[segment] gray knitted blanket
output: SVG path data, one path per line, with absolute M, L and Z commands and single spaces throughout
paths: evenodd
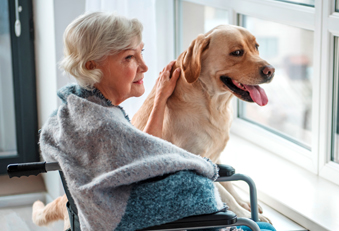
M 49 119 L 40 131 L 40 146 L 43 157 L 47 162 L 58 161 L 66 179 L 71 194 L 77 206 L 82 231 L 93 230 L 99 231 L 120 230 L 126 231 L 140 229 L 173 221 L 188 216 L 212 213 L 225 209 L 225 205 L 221 200 L 213 182 L 218 176 L 217 167 L 208 160 L 192 154 L 163 140 L 144 133 L 132 126 L 122 108 L 114 105 L 101 94 L 98 90 L 88 91 L 74 84 L 63 88 L 57 93 L 64 103 Z

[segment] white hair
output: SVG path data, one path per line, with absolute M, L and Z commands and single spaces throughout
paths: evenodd
M 88 70 L 85 65 L 88 61 L 92 61 L 99 63 L 106 57 L 117 53 L 123 50 L 129 49 L 136 45 L 140 44 L 142 37 L 142 33 L 143 25 L 136 19 L 128 19 L 122 16 L 100 12 L 95 12 L 93 13 L 85 14 L 78 17 L 70 24 L 69 24 L 64 33 L 64 58 L 60 61 L 59 65 L 65 72 L 70 74 L 75 77 L 79 85 L 87 89 L 92 89 L 94 85 L 100 81 L 102 77 L 102 72 L 98 69 Z

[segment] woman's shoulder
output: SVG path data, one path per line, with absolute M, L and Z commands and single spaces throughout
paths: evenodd
M 61 99 L 64 104 L 67 104 L 69 100 L 68 101 L 69 96 L 75 96 L 103 106 L 108 107 L 114 106 L 110 100 L 104 97 L 104 96 L 98 89 L 93 87 L 91 88 L 85 88 L 75 83 L 73 83 L 65 86 L 59 89 L 57 93 L 58 97 Z
M 74 95 L 85 99 L 93 95 L 93 92 L 90 90 L 84 88 L 75 83 L 71 83 L 59 89 L 57 93 L 58 97 L 62 100 L 63 103 L 67 104 L 68 100 L 68 98 L 70 95 Z
M 76 113 L 82 113 L 81 110 L 86 110 L 86 113 L 83 113 L 84 117 L 89 111 L 95 112 L 93 111 L 99 112 L 104 114 L 109 111 L 115 115 L 120 115 L 122 114 L 125 119 L 130 123 L 130 119 L 122 107 L 113 105 L 109 99 L 105 98 L 103 94 L 99 90 L 95 88 L 90 89 L 86 89 L 75 83 L 66 85 L 58 90 L 58 96 L 63 102 L 61 106 L 57 110 L 53 112 L 51 116 L 55 116 L 63 110 L 67 110 L 71 103 L 73 110 L 79 111 Z

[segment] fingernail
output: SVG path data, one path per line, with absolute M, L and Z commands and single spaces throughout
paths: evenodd
M 176 71 L 179 72 L 181 71 L 180 68 L 177 68 Z

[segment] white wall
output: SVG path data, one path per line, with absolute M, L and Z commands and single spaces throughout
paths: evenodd
M 170 61 L 175 59 L 174 53 L 175 49 L 174 34 L 174 5 L 172 0 L 160 0 L 162 1 L 156 0 L 156 26 L 157 58 L 157 72 L 160 72 Z
M 62 39 L 65 28 L 71 21 L 85 11 L 85 0 L 74 0 L 70 1 L 66 0 L 33 0 L 34 21 L 35 29 L 35 45 L 36 67 L 37 89 L 38 119 L 39 129 L 44 124 L 50 115 L 60 104 L 56 94 L 57 90 L 72 80 L 67 77 L 63 76 L 61 71 L 57 68 L 57 62 L 62 58 L 63 52 L 63 41 Z M 60 178 L 57 172 L 52 172 L 44 175 L 45 182 L 47 190 L 51 197 L 53 199 L 63 194 L 63 189 L 60 182 Z
M 35 30 L 35 47 L 36 67 L 37 89 L 38 118 L 39 129 L 48 117 L 57 106 L 57 101 L 56 94 L 49 94 L 57 89 L 56 82 L 57 70 L 55 65 L 56 61 L 54 22 L 54 2 L 50 0 L 34 0 L 33 2 Z

